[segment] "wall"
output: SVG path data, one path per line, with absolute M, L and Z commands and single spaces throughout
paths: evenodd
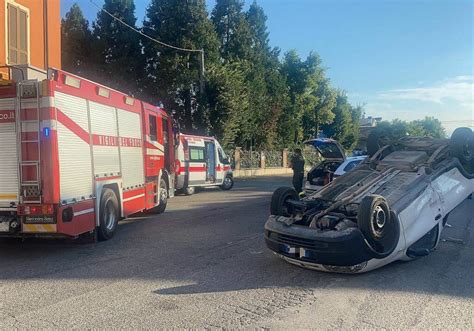
M 47 1 L 48 11 L 48 67 L 61 67 L 61 46 L 60 42 L 61 38 L 60 29 L 60 0 L 0 0 L 0 65 L 5 65 L 7 56 L 6 45 L 7 34 L 6 31 L 6 1 L 17 3 L 29 9 L 29 21 L 30 25 L 29 34 L 30 45 L 29 43 L 30 65 L 45 69 L 45 54 L 44 47 L 45 43 L 44 30 L 44 14 L 43 16 L 44 1 Z

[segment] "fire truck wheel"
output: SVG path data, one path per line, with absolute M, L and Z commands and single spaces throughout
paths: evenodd
M 195 192 L 195 187 L 188 187 L 183 191 L 185 191 L 185 195 L 190 196 L 188 195 L 193 195 Z
M 232 177 L 230 176 L 226 176 L 224 180 L 222 185 L 220 186 L 222 190 L 231 190 L 234 185 L 234 181 Z
M 167 204 L 168 196 L 168 188 L 165 180 L 161 178 L 160 182 L 160 186 L 159 195 L 160 202 L 159 205 L 155 207 L 148 210 L 147 213 L 152 214 L 160 214 L 164 212 L 166 208 Z
M 116 196 L 114 191 L 108 188 L 105 188 L 102 193 L 100 207 L 100 213 L 99 222 L 100 224 L 97 230 L 98 239 L 104 241 L 112 238 L 117 228 L 119 217 L 119 213 L 118 200 Z

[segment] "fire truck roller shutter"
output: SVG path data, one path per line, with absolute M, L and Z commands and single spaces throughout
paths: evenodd
M 144 184 L 144 163 L 143 152 L 142 131 L 140 114 L 127 111 L 121 109 L 117 109 L 119 128 L 119 134 L 122 140 L 120 150 L 122 170 L 123 188 L 127 190 L 136 186 Z
M 117 176 L 121 174 L 119 155 L 119 147 L 117 127 L 116 108 L 93 102 L 89 102 L 89 109 L 91 129 L 93 136 L 93 147 L 94 169 L 95 175 L 101 177 Z
M 55 94 L 55 100 L 58 116 L 57 130 L 60 184 L 60 197 L 61 201 L 68 201 L 79 198 L 85 197 L 86 199 L 92 196 L 93 192 L 93 185 L 91 180 L 92 172 L 92 167 L 90 145 L 88 115 L 88 105 L 85 99 L 69 95 L 56 91 Z
M 11 202 L 18 203 L 18 185 L 17 160 L 16 127 L 14 115 L 15 109 L 15 102 L 13 98 L 6 99 L 0 99 L 0 153 L 1 157 L 0 168 L 0 208 L 6 208 L 11 207 Z

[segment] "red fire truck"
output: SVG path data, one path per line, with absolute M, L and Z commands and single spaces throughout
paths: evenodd
M 101 85 L 57 69 L 50 69 L 45 80 L 22 80 L 0 87 L 0 236 L 76 237 L 85 233 L 96 233 L 100 240 L 110 239 L 115 233 L 119 219 L 140 211 L 164 213 L 168 198 L 174 195 L 175 168 L 174 141 L 171 117 L 161 108 L 151 105 Z

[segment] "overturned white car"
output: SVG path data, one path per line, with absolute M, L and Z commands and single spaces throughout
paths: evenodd
M 457 128 L 450 139 L 437 139 L 422 137 L 405 137 L 396 141 L 388 141 L 376 134 L 370 136 L 368 141 L 369 157 L 354 170 L 336 179 L 319 191 L 300 200 L 293 188 L 281 187 L 274 192 L 271 204 L 271 215 L 265 225 L 265 238 L 267 246 L 286 261 L 304 267 L 325 271 L 353 273 L 365 272 L 398 260 L 409 260 L 427 255 L 436 248 L 449 213 L 474 192 L 474 134 L 470 128 Z

